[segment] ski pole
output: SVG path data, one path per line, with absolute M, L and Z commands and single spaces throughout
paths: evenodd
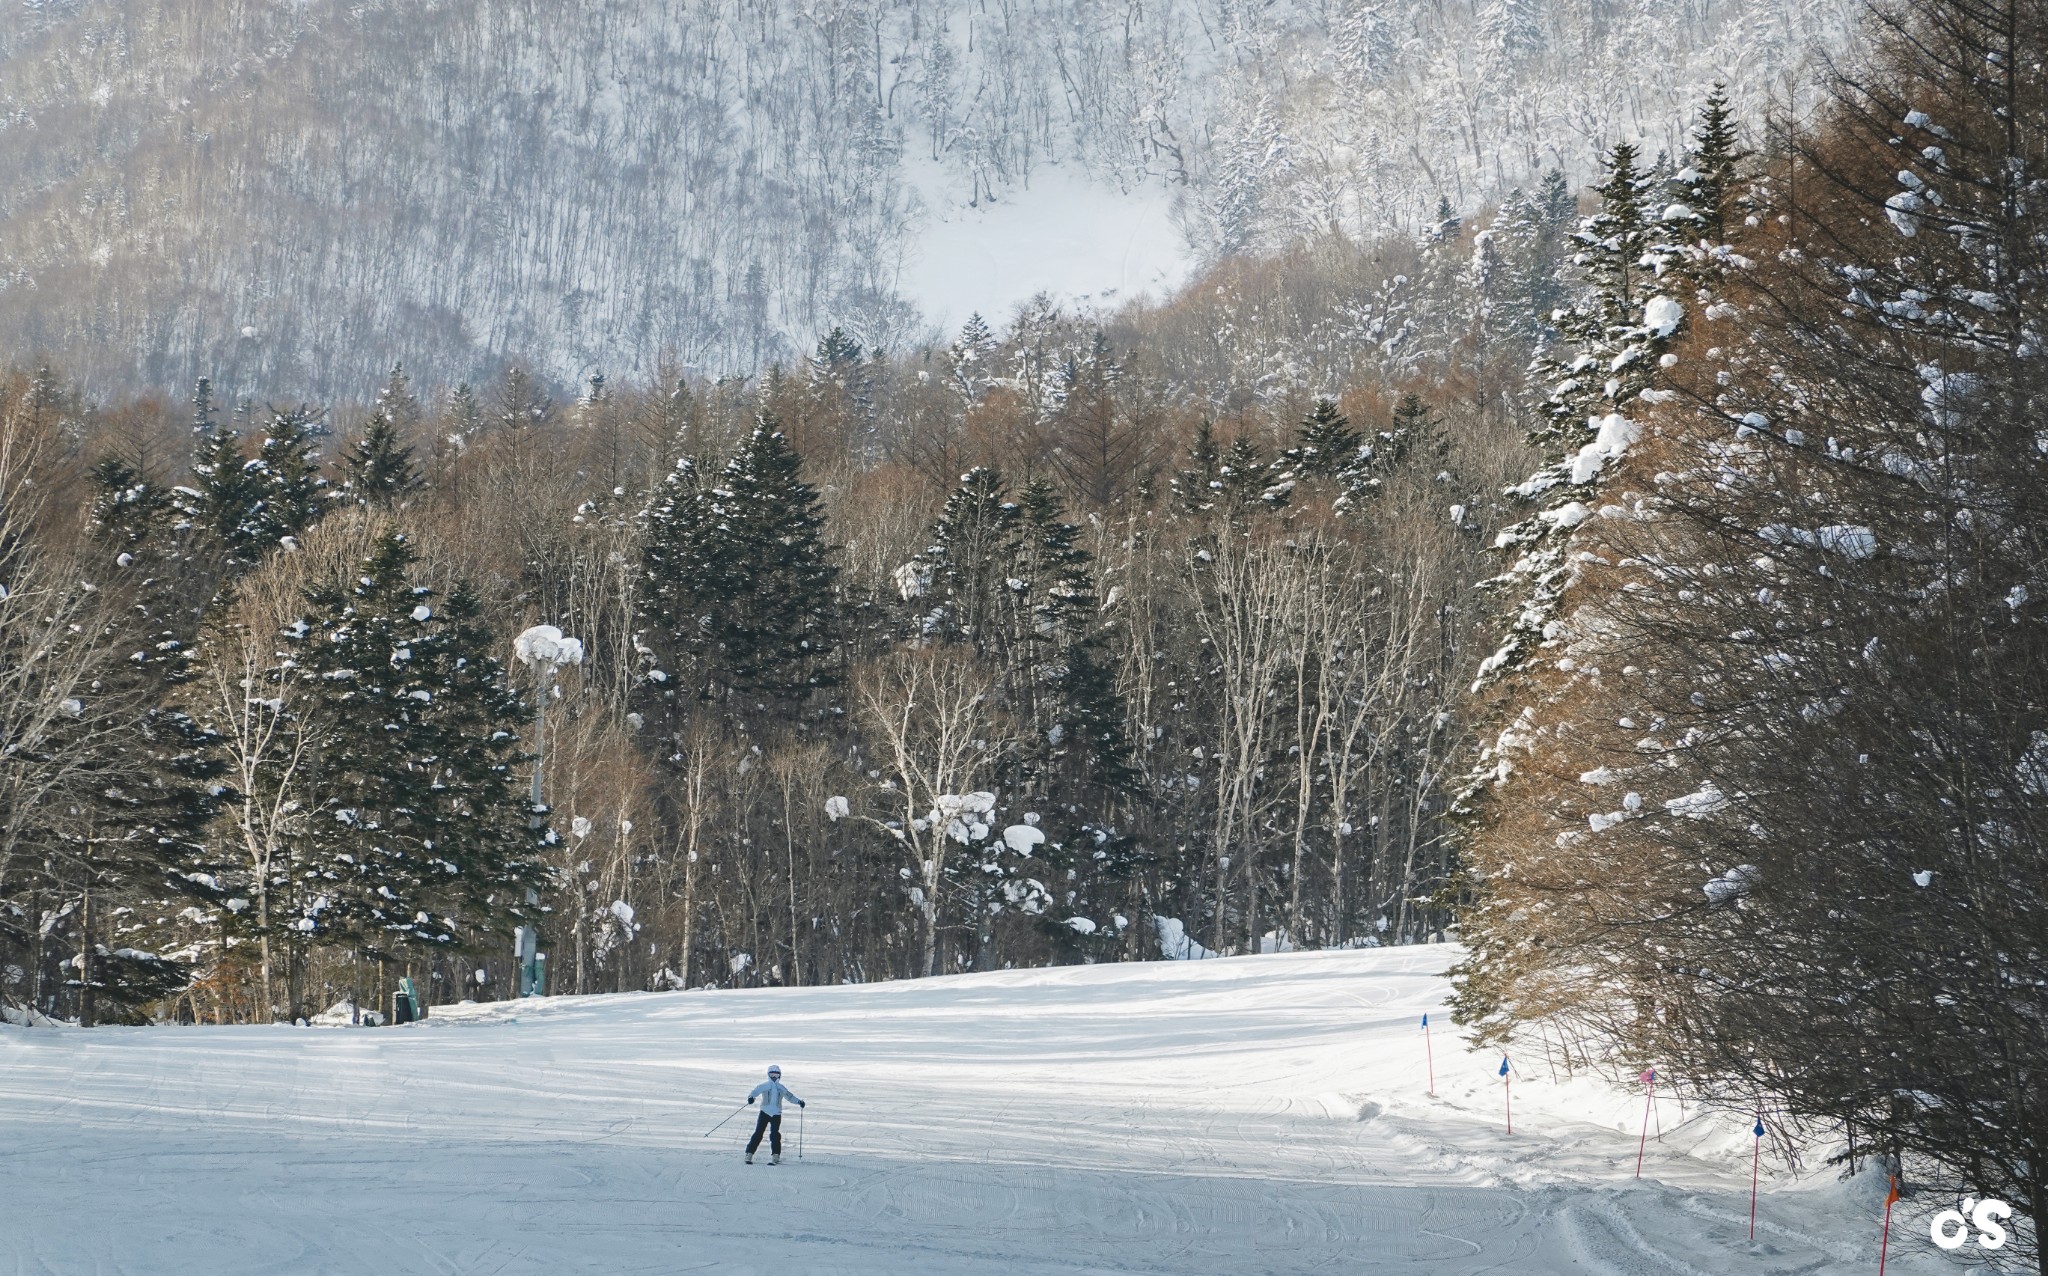
M 800 1104 L 799 1111 L 799 1135 L 798 1158 L 803 1160 L 804 1152 L 804 1135 L 805 1123 L 804 1119 L 807 1107 Z
M 743 1103 L 726 1117 L 705 1133 L 702 1137 L 708 1137 L 728 1122 L 748 1105 Z

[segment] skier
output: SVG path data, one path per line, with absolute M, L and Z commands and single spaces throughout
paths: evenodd
M 760 1100 L 760 1108 L 755 1129 L 746 1147 L 745 1163 L 752 1164 L 765 1131 L 770 1136 L 771 1164 L 781 1164 L 781 1142 L 780 1125 L 783 1101 L 787 1099 L 802 1108 L 806 1103 L 781 1084 L 781 1071 L 779 1066 L 771 1066 L 767 1072 L 768 1080 L 754 1088 L 746 1100 L 750 1106 Z

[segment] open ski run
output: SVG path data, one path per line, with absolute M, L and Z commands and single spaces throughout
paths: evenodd
M 1799 1273 L 1813 1276 L 1874 1270 L 1882 1189 L 1872 1172 L 1841 1183 L 1831 1169 L 1795 1177 L 1768 1163 L 1756 1242 L 1748 1241 L 1749 1130 L 1659 1099 L 1641 1182 L 1633 1179 L 1643 1095 L 1551 1076 L 1536 1056 L 1517 1066 L 1512 1137 L 1504 1132 L 1498 1055 L 1469 1052 L 1443 1018 L 1455 948 L 1429 947 L 1009 972 L 847 987 L 629 995 L 443 1008 L 427 1024 L 393 1030 L 0 1028 L 0 1256 L 12 1273 L 462 1272 L 1005 1273 Z M 810 1106 L 788 1118 L 785 1164 L 741 1163 L 751 1108 L 707 1138 L 773 1061 Z M 1901 1212 L 1889 1272 L 1950 1271 L 1920 1223 Z M 1427 1098 L 1420 1017 L 1430 1012 L 1439 1099 Z

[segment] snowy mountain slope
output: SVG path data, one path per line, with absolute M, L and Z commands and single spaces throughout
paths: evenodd
M 433 384 L 492 373 L 509 357 L 537 358 L 554 376 L 649 374 L 665 361 L 714 374 L 800 356 L 834 322 L 892 348 L 961 317 L 968 298 L 995 317 L 1036 286 L 1084 296 L 1172 285 L 1194 260 L 1336 230 L 1355 235 L 1422 226 L 1440 194 L 1467 209 L 1554 164 L 1585 174 L 1600 146 L 1625 136 L 1668 147 L 1709 82 L 1727 79 L 1747 106 L 1784 84 L 1809 40 L 1833 38 L 1855 0 L 1262 0 L 866 0 L 496 3 L 479 0 L 37 0 L 0 11 L 0 350 L 51 355 L 98 390 L 138 383 L 181 388 L 205 372 L 229 395 L 360 395 L 400 358 Z M 1127 245 L 1142 227 L 1142 259 L 1020 232 L 1019 223 L 1108 224 Z
M 1419 1015 L 1441 1009 L 1453 948 L 1424 948 L 1012 972 L 841 988 L 635 995 L 445 1009 L 426 1024 L 394 1030 L 0 1028 L 0 1197 L 11 1204 L 0 1253 L 15 1269 L 230 1273 L 268 1271 L 1196 1272 L 1843 1273 L 1868 1269 L 1876 1239 L 1877 1177 L 1767 1180 L 1757 1241 L 1747 1241 L 1747 1131 L 1662 1104 L 1643 1182 L 1632 1180 L 1642 1096 L 1526 1073 L 1515 1087 L 1515 1134 L 1502 1133 L 1496 1057 L 1467 1054 L 1439 1027 L 1434 1044 L 1440 1101 L 1423 1096 Z M 747 1113 L 705 1138 L 772 1060 L 806 1101 L 802 1162 L 741 1164 Z M 1921 1223 L 1900 1222 L 1892 1264 L 1901 1273 L 1941 1271 Z

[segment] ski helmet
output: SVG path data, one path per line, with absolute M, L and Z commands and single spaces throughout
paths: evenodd
M 781 1073 L 779 1066 L 771 1065 L 768 1069 L 768 1075 L 771 1077 L 779 1077 Z

